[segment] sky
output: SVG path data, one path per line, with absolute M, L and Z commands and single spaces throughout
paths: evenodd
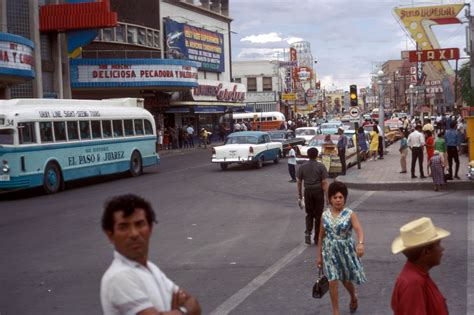
M 232 34 L 232 61 L 253 60 L 283 60 L 283 49 L 287 53 L 289 45 L 294 42 L 304 40 L 310 42 L 313 57 L 317 62 L 314 68 L 318 79 L 326 89 L 340 88 L 348 91 L 350 84 L 357 84 L 359 88 L 368 86 L 376 65 L 392 59 L 400 59 L 401 50 L 415 50 L 415 45 L 393 12 L 394 7 L 426 6 L 444 4 L 462 3 L 465 1 L 453 0 L 422 1 L 408 0 L 248 0 L 229 0 L 230 15 L 233 20 L 231 24 Z M 464 49 L 466 45 L 466 24 L 454 24 L 450 25 L 436 26 L 433 29 L 442 48 L 459 47 L 462 57 L 466 56 Z M 457 17 L 466 22 L 464 9 Z

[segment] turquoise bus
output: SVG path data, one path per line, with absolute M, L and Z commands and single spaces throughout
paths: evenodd
M 156 165 L 160 162 L 156 149 L 156 130 L 153 116 L 143 108 L 143 99 L 127 98 L 123 99 L 95 100 L 35 99 L 0 100 L 0 190 L 11 190 L 42 186 L 47 194 L 55 193 L 65 188 L 65 182 L 94 176 L 127 172 L 132 176 L 141 176 L 144 167 Z

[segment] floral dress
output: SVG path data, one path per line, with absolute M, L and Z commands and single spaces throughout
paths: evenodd
M 330 209 L 325 210 L 322 217 L 322 222 L 325 233 L 322 250 L 323 259 L 325 272 L 329 281 L 337 280 L 346 281 L 350 281 L 359 284 L 366 282 L 366 278 L 360 258 L 357 256 L 352 235 L 353 228 L 351 218 L 352 210 L 348 208 L 344 208 L 335 219 L 333 216 Z

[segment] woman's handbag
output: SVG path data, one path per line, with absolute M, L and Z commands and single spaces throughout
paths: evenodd
M 317 280 L 313 287 L 312 294 L 313 298 L 317 298 L 319 299 L 323 297 L 325 293 L 329 290 L 329 283 L 328 279 L 321 268 L 319 268 L 319 275 Z

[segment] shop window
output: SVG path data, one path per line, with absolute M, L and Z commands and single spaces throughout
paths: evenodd
M 272 91 L 272 77 L 263 77 L 263 91 Z
M 241 78 L 235 78 L 234 81 L 236 83 L 241 83 Z
M 254 76 L 253 78 L 247 78 L 247 91 L 257 91 L 257 80 Z

